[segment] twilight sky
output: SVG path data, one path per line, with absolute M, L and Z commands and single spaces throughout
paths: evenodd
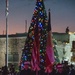
M 44 2 L 46 11 L 48 14 L 48 10 L 50 7 L 51 11 L 51 18 L 52 32 L 65 32 L 66 27 L 69 26 L 70 31 L 75 32 L 75 0 L 45 0 Z M 11 34 L 20 33 L 24 33 L 25 31 L 25 20 L 27 20 L 27 29 L 30 25 L 30 24 L 33 14 L 35 6 L 36 0 L 9 0 L 9 9 L 8 24 L 8 33 Z M 5 0 L 0 0 L 0 34 L 3 34 L 3 30 L 4 31 L 6 30 L 6 26 L 5 11 Z

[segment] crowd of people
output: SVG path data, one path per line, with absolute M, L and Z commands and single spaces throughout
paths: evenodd
M 17 75 L 17 73 L 14 67 L 14 65 L 11 65 L 9 69 L 7 66 L 2 66 L 4 67 L 0 68 L 0 75 Z
M 53 65 L 53 67 L 50 67 L 49 71 L 50 70 L 49 72 L 45 71 L 47 69 L 34 70 L 33 71 L 30 67 L 30 64 L 25 64 L 25 66 L 23 70 L 22 70 L 17 71 L 19 72 L 15 71 L 14 65 L 10 65 L 12 66 L 8 69 L 7 66 L 5 66 L 1 68 L 0 69 L 0 75 L 75 75 L 75 69 L 74 65 L 70 64 L 69 66 L 67 63 L 62 64 L 58 63 L 57 65 Z

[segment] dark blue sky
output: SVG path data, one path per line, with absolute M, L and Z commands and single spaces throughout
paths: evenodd
M 75 30 L 75 0 L 45 0 L 44 2 L 46 11 L 48 14 L 48 10 L 50 7 L 51 11 L 51 18 L 52 32 L 65 32 L 66 27 L 69 26 L 70 30 L 70 31 L 74 32 Z M 28 28 L 30 25 L 30 24 L 33 14 L 35 6 L 36 0 L 9 0 L 9 9 L 8 24 L 8 30 L 9 34 L 18 33 L 26 32 L 25 31 L 25 20 L 27 20 Z M 6 27 L 5 20 L 5 0 L 0 0 L 0 34 L 2 34 L 4 29 L 4 32 L 6 28 L 4 27 Z

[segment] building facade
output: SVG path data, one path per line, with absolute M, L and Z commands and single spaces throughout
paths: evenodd
M 23 46 L 24 48 L 25 41 L 27 34 L 28 33 L 23 33 L 25 34 L 19 34 L 9 35 L 8 38 L 8 65 L 15 64 L 16 66 L 19 65 L 20 60 L 22 52 Z M 5 65 L 6 57 L 6 35 L 0 35 L 0 67 L 4 66 Z
M 69 60 L 67 61 L 72 62 L 70 61 L 75 62 L 73 61 L 75 59 L 74 57 L 75 57 L 75 54 L 72 50 L 75 50 L 75 49 L 73 49 L 72 44 L 73 41 L 75 41 L 75 36 L 74 32 L 73 34 L 59 33 L 53 33 L 53 39 L 56 40 L 56 44 L 55 45 L 57 49 L 59 57 L 58 58 L 60 59 L 60 63 L 61 62 L 65 60 Z M 19 34 L 21 33 L 18 34 L 8 35 L 8 65 L 15 64 L 13 65 L 18 66 L 20 62 L 22 51 L 23 47 L 24 48 L 26 36 L 27 36 L 27 33 L 23 33 Z M 5 65 L 6 57 L 5 58 L 6 54 L 6 35 L 0 35 L 0 67 L 4 66 Z M 71 59 L 73 58 L 74 58 L 74 59 Z

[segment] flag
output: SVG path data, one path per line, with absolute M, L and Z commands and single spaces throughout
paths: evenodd
M 54 57 L 54 53 L 53 49 L 52 38 L 51 25 L 50 13 L 50 9 L 49 8 L 49 13 L 48 18 L 49 16 L 48 21 L 48 26 L 47 30 L 48 32 L 47 39 L 46 52 L 46 72 L 50 72 L 51 69 L 49 68 L 52 68 L 52 64 L 53 64 L 55 60 Z
M 39 70 L 40 70 L 39 65 L 39 57 L 38 50 L 37 49 L 35 39 L 34 41 L 34 46 L 32 51 L 32 55 L 31 64 L 32 68 L 34 71 Z
M 9 5 L 9 4 L 8 0 L 6 0 L 6 7 L 10 6 Z
M 38 70 L 36 71 L 40 70 L 39 66 L 40 62 L 39 52 L 40 46 L 39 36 L 38 27 L 38 17 L 36 21 L 36 26 L 34 28 L 34 36 L 33 47 L 32 54 L 31 63 L 33 70 Z
M 9 4 L 8 0 L 6 0 L 6 12 L 5 10 L 6 14 L 5 12 L 6 16 L 8 16 L 9 13 L 8 8 Z

